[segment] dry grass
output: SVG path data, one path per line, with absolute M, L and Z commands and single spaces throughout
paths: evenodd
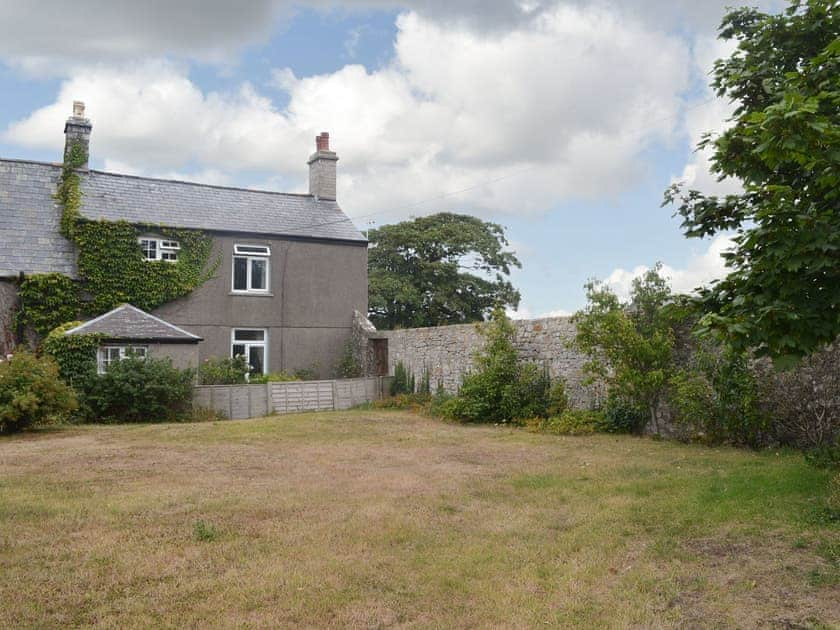
M 341 627 L 727 626 L 818 627 L 840 623 L 840 530 L 818 516 L 825 474 L 805 466 L 798 455 L 710 449 L 624 437 L 555 437 L 496 427 L 463 427 L 400 412 L 357 411 L 207 424 L 68 428 L 0 440 L 0 627 L 98 625 L 116 627 L 336 626 Z

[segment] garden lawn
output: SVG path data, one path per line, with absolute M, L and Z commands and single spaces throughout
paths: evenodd
M 502 427 L 453 425 L 404 412 L 352 411 L 197 424 L 71 427 L 0 439 L 0 627 L 99 625 L 116 627 L 181 626 L 489 627 L 580 626 L 832 626 L 840 623 L 840 530 L 821 509 L 827 473 L 808 467 L 798 454 L 714 449 L 623 436 L 557 437 Z

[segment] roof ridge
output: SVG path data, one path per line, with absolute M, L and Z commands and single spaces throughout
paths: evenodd
M 96 169 L 90 169 L 86 172 L 105 176 L 126 178 L 149 181 L 172 183 L 226 190 L 232 190 L 253 193 L 308 198 L 316 200 L 314 195 L 307 193 L 293 193 L 267 190 L 237 186 L 227 186 L 216 184 L 210 184 L 186 180 L 165 178 L 160 178 L 138 175 L 113 172 Z M 317 201 L 331 201 L 337 204 L 336 200 L 317 199 Z
M 0 156 L 0 162 L 20 163 L 31 164 L 61 168 L 63 163 L 55 162 L 39 161 L 39 160 L 19 158 L 8 158 Z

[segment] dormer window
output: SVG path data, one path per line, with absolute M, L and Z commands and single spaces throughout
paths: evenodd
M 153 237 L 142 237 L 138 239 L 144 259 L 148 261 L 155 261 L 164 260 L 170 262 L 176 262 L 178 259 L 178 253 L 180 249 L 180 245 L 178 241 Z
M 234 292 L 249 293 L 267 293 L 269 285 L 269 269 L 270 247 L 263 245 L 235 244 L 233 253 L 232 288 Z

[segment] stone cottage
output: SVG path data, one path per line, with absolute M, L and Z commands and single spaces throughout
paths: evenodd
M 338 157 L 330 148 L 328 133 L 318 135 L 314 152 L 309 158 L 309 194 L 289 194 L 134 176 L 89 169 L 88 154 L 92 125 L 78 101 L 65 126 L 65 161 L 72 147 L 83 152 L 77 170 L 81 195 L 78 219 L 85 221 L 125 222 L 138 227 L 137 254 L 150 263 L 181 265 L 182 244 L 163 233 L 166 228 L 195 231 L 212 237 L 212 259 L 218 263 L 210 278 L 187 294 L 155 308 L 150 315 L 160 322 L 195 337 L 198 360 L 244 354 L 254 372 L 309 369 L 322 376 L 330 375 L 352 333 L 354 312 L 367 313 L 367 242 L 337 203 L 336 169 Z M 62 164 L 0 158 L 0 351 L 9 351 L 22 335 L 13 323 L 20 283 L 32 275 L 55 272 L 79 280 L 78 248 L 63 236 L 60 227 L 62 208 L 55 196 L 62 177 Z M 122 318 L 119 329 L 130 342 L 109 341 L 117 355 L 122 346 L 153 346 L 124 328 L 133 318 Z

